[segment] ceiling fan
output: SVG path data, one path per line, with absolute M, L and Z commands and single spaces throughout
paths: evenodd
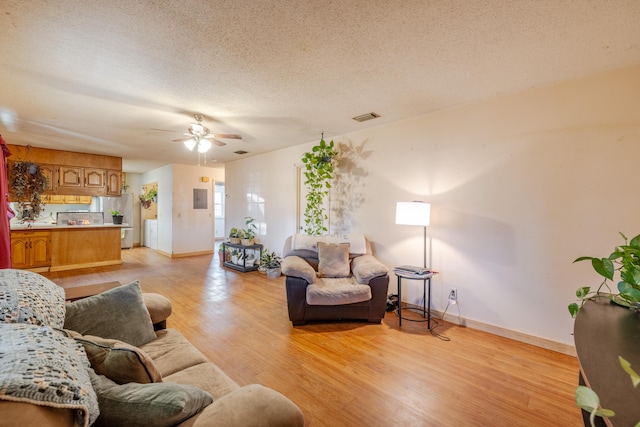
M 237 134 L 212 134 L 209 129 L 201 124 L 204 119 L 204 116 L 200 114 L 193 114 L 196 122 L 191 124 L 188 129 L 188 133 L 183 133 L 187 138 L 174 139 L 173 142 L 182 142 L 191 152 L 196 146 L 199 153 L 205 153 L 212 147 L 212 143 L 218 146 L 224 146 L 227 144 L 218 139 L 242 139 L 242 136 Z

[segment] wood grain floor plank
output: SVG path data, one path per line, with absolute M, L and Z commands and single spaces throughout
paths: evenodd
M 170 259 L 146 247 L 123 251 L 123 265 L 44 274 L 64 288 L 110 281 L 128 282 L 139 279 L 144 291 L 161 293 L 173 301 L 173 314 L 168 320 L 168 326 L 179 330 L 210 359 L 239 384 L 260 383 L 278 390 L 296 402 L 304 412 L 307 426 L 386 426 L 391 425 L 438 426 L 582 426 L 580 413 L 574 404 L 574 392 L 577 385 L 578 363 L 573 357 L 448 323 L 443 324 L 435 330 L 451 340 L 446 342 L 429 333 L 425 323 L 405 321 L 400 329 L 396 315 L 388 312 L 380 325 L 354 322 L 319 323 L 294 328 L 288 320 L 284 277 L 272 281 L 260 272 L 242 273 L 221 268 L 217 256 L 209 255 Z

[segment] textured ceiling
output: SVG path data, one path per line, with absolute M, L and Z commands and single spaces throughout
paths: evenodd
M 141 172 L 169 163 L 197 164 L 197 155 L 171 140 L 181 137 L 196 112 L 206 115 L 204 124 L 217 133 L 241 133 L 244 140 L 226 140 L 227 147 L 214 147 L 209 155 L 221 163 L 243 157 L 232 152 L 246 149 L 247 156 L 318 140 L 322 131 L 328 137 L 445 108 L 640 63 L 640 0 L 429 1 L 425 0 L 266 0 L 197 1 L 137 0 L 15 0 L 0 0 L 0 132 L 8 143 L 121 156 L 126 171 Z M 360 124 L 350 118 L 373 111 L 383 117 Z

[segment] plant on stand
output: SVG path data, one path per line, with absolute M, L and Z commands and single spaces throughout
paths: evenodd
M 244 236 L 243 231 L 234 227 L 230 229 L 229 236 L 229 242 L 232 244 L 240 244 L 243 237 Z
M 261 255 L 260 261 L 261 265 L 266 271 L 268 278 L 276 278 L 280 277 L 281 273 L 281 264 L 282 260 L 280 256 L 275 253 L 274 251 L 270 252 L 266 249 Z
M 243 236 L 240 243 L 244 246 L 248 246 L 253 245 L 255 241 L 255 237 L 257 229 L 256 225 L 254 223 L 255 219 L 251 217 L 245 217 L 245 221 L 246 229 L 242 229 Z
M 338 153 L 334 149 L 334 141 L 327 143 L 322 136 L 318 145 L 313 147 L 311 152 L 304 153 L 302 160 L 305 166 L 305 185 L 307 189 L 306 199 L 307 203 L 304 214 L 305 218 L 305 233 L 312 235 L 321 235 L 328 231 L 325 222 L 328 218 L 324 204 L 325 199 L 329 194 L 334 168 L 333 159 Z

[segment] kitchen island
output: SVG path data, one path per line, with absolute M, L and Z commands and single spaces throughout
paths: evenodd
M 58 271 L 92 267 L 122 264 L 121 253 L 121 234 L 123 226 L 128 228 L 127 224 L 113 224 L 109 223 L 89 225 L 63 225 L 36 223 L 30 227 L 22 224 L 11 224 L 12 267 L 18 269 L 26 269 L 37 272 Z

